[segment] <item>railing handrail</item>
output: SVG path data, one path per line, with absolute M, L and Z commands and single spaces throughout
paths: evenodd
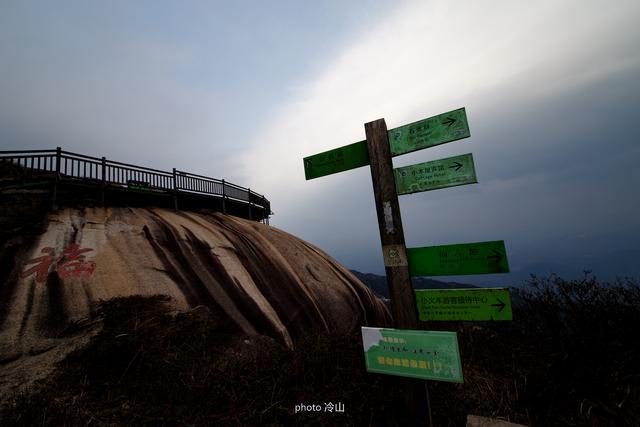
M 224 185 L 238 190 L 250 192 L 253 195 L 266 199 L 263 195 L 247 188 L 242 187 L 236 184 L 230 183 L 230 182 L 209 177 L 175 169 L 176 173 L 181 175 L 181 176 L 198 178 L 219 184 L 222 184 L 224 181 Z
M 171 183 L 172 190 L 181 190 L 239 200 L 245 202 L 259 206 L 265 209 L 270 209 L 270 202 L 264 196 L 249 189 L 227 181 L 175 169 L 171 172 L 120 162 L 109 160 L 104 157 L 94 157 L 62 150 L 59 148 L 52 150 L 20 150 L 0 151 L 0 158 L 26 158 L 24 159 L 39 157 L 58 157 L 74 161 L 84 161 L 88 163 L 105 165 L 107 167 L 111 166 L 126 169 L 135 172 L 140 172 L 153 174 L 162 176 L 166 178 L 173 178 L 175 172 L 187 178 L 193 178 L 222 186 L 222 192 L 213 192 L 191 187 L 178 187 L 177 183 L 174 178 Z M 247 192 L 247 200 L 230 195 L 226 193 L 225 188 Z M 86 179 L 86 177 L 80 176 L 76 177 Z M 254 203 L 257 198 L 260 203 Z
M 106 165 L 122 166 L 136 170 L 140 170 L 158 173 L 163 174 L 167 176 L 172 176 L 171 172 L 164 171 L 157 169 L 120 162 L 104 158 Z M 61 153 L 63 156 L 72 156 L 79 159 L 87 159 L 98 162 L 102 162 L 103 158 L 96 157 L 84 155 L 63 150 Z M 55 150 L 52 151 L 55 153 Z
M 132 169 L 136 170 L 140 170 L 157 173 L 162 174 L 168 176 L 172 176 L 171 172 L 164 171 L 152 168 L 128 164 L 126 163 L 109 160 L 107 158 L 106 163 L 108 167 L 108 165 L 121 166 Z
M 102 161 L 102 159 L 101 158 L 85 155 L 71 152 L 63 150 L 60 151 L 61 155 L 65 155 L 72 156 L 84 159 L 88 159 L 98 161 Z M 55 149 L 54 152 L 56 151 Z
M 4 155 L 5 154 L 33 154 L 37 153 L 50 154 L 55 154 L 57 150 L 7 150 L 3 151 L 0 151 L 0 156 Z
M 211 181 L 217 183 L 222 183 L 222 180 L 205 176 L 179 170 L 176 169 L 176 173 L 181 175 L 184 176 L 194 177 L 203 179 Z M 225 184 L 227 184 L 226 182 L 225 180 Z

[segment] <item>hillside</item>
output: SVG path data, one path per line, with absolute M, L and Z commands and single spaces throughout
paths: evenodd
M 161 208 L 73 207 L 52 211 L 45 194 L 24 191 L 1 195 L 0 212 L 0 425 L 100 425 L 224 425 L 405 426 L 408 422 L 402 410 L 403 391 L 397 377 L 368 373 L 363 362 L 359 325 L 386 326 L 391 322 L 385 305 L 357 276 L 383 295 L 384 277 L 348 271 L 321 250 L 274 227 L 213 212 L 178 212 Z M 428 382 L 435 425 L 462 426 L 469 413 L 537 426 L 637 426 L 640 421 L 640 384 L 637 370 L 640 288 L 636 282 L 602 283 L 588 275 L 581 280 L 533 279 L 511 295 L 518 300 L 512 322 L 421 322 L 420 329 L 457 331 L 465 383 Z M 343 403 L 345 413 L 295 412 L 298 404 Z M 468 287 L 460 284 L 418 278 L 414 287 Z
M 398 377 L 368 373 L 364 367 L 360 333 L 321 333 L 305 337 L 291 350 L 269 337 L 232 334 L 217 323 L 216 318 L 206 308 L 173 315 L 165 297 L 113 299 L 96 307 L 104 326 L 87 346 L 68 355 L 50 381 L 34 395 L 14 396 L 0 415 L 2 426 L 64 425 L 229 426 L 287 425 L 314 426 L 409 426 L 403 410 L 403 391 Z M 630 282 L 606 285 L 589 276 L 580 281 L 535 280 L 522 295 L 524 303 L 515 308 L 513 322 L 429 322 L 428 329 L 457 331 L 465 383 L 428 382 L 435 426 L 463 426 L 469 413 L 535 426 L 637 426 L 640 422 L 640 390 L 637 363 L 640 347 L 637 337 L 640 300 L 640 285 Z M 330 402 L 344 405 L 344 412 L 324 412 L 324 405 Z M 295 410 L 299 404 L 318 404 L 320 412 Z
M 363 273 L 355 270 L 351 270 L 352 273 L 379 296 L 385 298 L 389 298 L 389 293 L 385 275 L 384 276 L 368 273 Z M 464 284 L 455 282 L 444 282 L 432 279 L 421 277 L 414 277 L 412 280 L 412 285 L 414 289 L 446 289 L 469 288 L 475 288 L 476 286 L 468 284 Z

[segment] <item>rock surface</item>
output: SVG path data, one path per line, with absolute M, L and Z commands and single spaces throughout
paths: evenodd
M 390 324 L 390 315 L 384 303 L 347 270 L 318 248 L 274 227 L 217 213 L 176 212 L 171 210 L 150 208 L 85 208 L 59 210 L 48 214 L 43 233 L 35 238 L 32 247 L 16 250 L 8 278 L 0 290 L 0 367 L 19 370 L 30 356 L 56 352 L 78 338 L 78 332 L 91 330 L 97 301 L 123 296 L 164 294 L 170 296 L 176 310 L 189 310 L 203 305 L 224 325 L 241 333 L 268 335 L 288 346 L 293 346 L 297 337 L 320 331 L 346 331 L 363 325 L 385 326 Z M 7 369 L 1 369 L 1 380 Z

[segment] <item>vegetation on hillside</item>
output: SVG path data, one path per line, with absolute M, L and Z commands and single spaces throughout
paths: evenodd
M 135 297 L 104 302 L 99 311 L 105 325 L 89 346 L 68 356 L 54 379 L 30 396 L 17 396 L 1 413 L 1 425 L 98 425 L 209 425 L 224 426 L 247 425 L 354 425 L 406 426 L 402 411 L 402 394 L 395 377 L 365 372 L 360 335 L 356 332 L 351 336 L 315 335 L 299 343 L 292 352 L 266 337 L 233 335 L 205 309 L 177 315 L 169 311 L 164 297 L 146 298 Z M 638 338 L 640 315 L 640 286 L 632 279 L 603 284 L 587 273 L 581 280 L 566 281 L 558 277 L 533 278 L 519 294 L 513 322 L 431 322 L 424 328 L 457 331 L 463 363 L 464 384 L 428 382 L 435 426 L 464 426 L 467 414 L 483 415 L 535 426 L 640 426 L 640 342 Z M 321 412 L 294 412 L 297 404 L 317 404 Z M 324 412 L 325 403 L 343 403 L 345 412 Z
M 369 273 L 362 273 L 355 270 L 351 270 L 352 273 L 378 296 L 387 299 L 389 298 L 389 291 L 387 285 L 386 277 Z M 475 288 L 476 286 L 468 284 L 464 284 L 455 282 L 445 282 L 424 277 L 411 277 L 412 287 L 415 289 L 447 289 L 470 288 Z

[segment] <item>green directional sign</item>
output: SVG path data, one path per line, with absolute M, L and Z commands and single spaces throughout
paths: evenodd
M 307 180 L 368 165 L 369 163 L 369 156 L 366 141 L 361 141 L 352 144 L 307 157 L 303 159 L 306 180 Z
M 467 120 L 465 108 L 458 109 L 396 128 L 389 131 L 389 138 L 392 156 L 395 156 L 434 146 L 468 137 L 470 133 Z
M 407 257 L 411 276 L 437 276 L 503 273 L 509 272 L 509 268 L 504 241 L 483 242 L 436 246 L 417 248 L 407 248 Z
M 477 179 L 472 154 L 461 155 L 394 169 L 396 189 L 398 195 L 407 194 L 456 186 L 477 183 Z
M 420 320 L 427 321 L 459 321 L 512 320 L 512 311 L 510 294 L 507 288 L 473 288 L 471 289 L 441 289 L 415 290 L 416 300 Z
M 388 133 L 392 157 L 395 156 L 468 137 L 470 136 L 465 109 L 462 108 L 389 130 Z M 368 165 L 369 159 L 366 141 L 360 141 L 352 144 L 303 158 L 306 180 L 312 179 Z
M 380 328 L 362 327 L 362 335 L 366 367 L 369 372 L 402 376 L 424 379 L 463 383 L 463 378 L 456 332 L 404 330 Z

